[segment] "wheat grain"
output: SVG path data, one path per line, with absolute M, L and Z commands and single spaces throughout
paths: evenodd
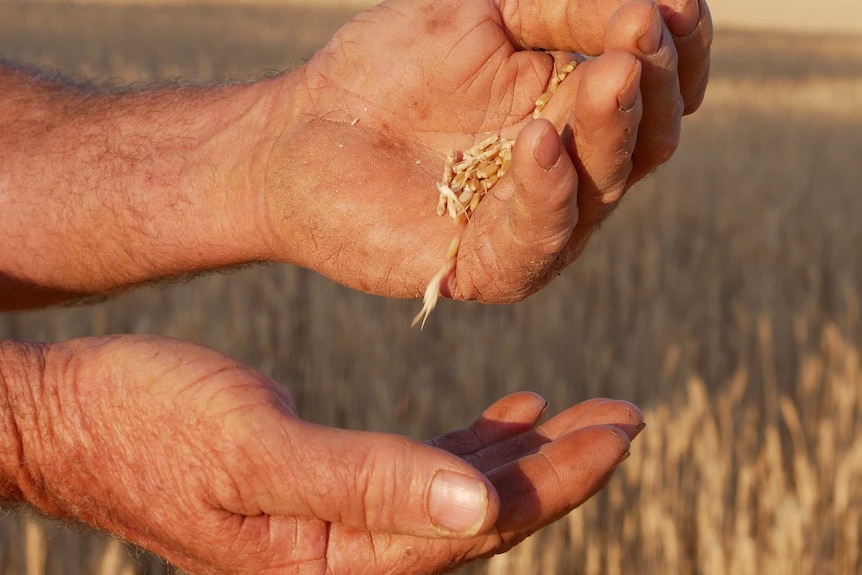
M 440 216 L 447 214 L 457 223 L 469 219 L 485 195 L 507 172 L 510 166 L 514 141 L 499 134 L 493 134 L 464 151 L 448 150 L 442 176 L 437 185 L 439 195 L 435 212 Z M 453 270 L 459 242 L 455 240 L 451 243 L 442 267 L 431 279 L 424 293 L 422 310 L 417 314 L 412 323 L 414 327 L 420 320 L 422 329 L 439 296 L 439 286 L 444 277 Z M 573 60 L 560 69 L 554 64 L 547 91 L 541 94 L 535 101 L 533 118 L 538 118 L 563 80 L 575 69 L 576 64 Z

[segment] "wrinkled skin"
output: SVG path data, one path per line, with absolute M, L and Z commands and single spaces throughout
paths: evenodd
M 645 0 L 544 3 L 538 0 L 516 2 L 400 0 L 384 2 L 344 26 L 326 47 L 297 72 L 291 103 L 298 111 L 273 148 L 267 170 L 268 211 L 275 255 L 309 267 L 351 287 L 393 297 L 416 297 L 441 264 L 447 246 L 457 234 L 461 239 L 456 266 L 443 285 L 444 296 L 498 303 L 517 301 L 538 290 L 578 257 L 590 235 L 632 185 L 669 158 L 678 143 L 682 115 L 699 107 L 706 86 L 712 30 L 705 2 L 680 12 Z M 496 185 L 469 222 L 460 226 L 435 214 L 436 188 L 448 148 L 465 149 L 490 132 L 517 139 L 510 175 Z M 572 59 L 571 49 L 598 57 L 580 65 L 563 83 L 538 121 L 531 120 L 535 98 L 546 90 L 554 59 L 561 63 Z M 548 166 L 539 165 L 533 156 L 541 149 Z M 302 246 L 288 254 L 278 254 L 282 246 Z M 653 47 L 639 42 L 641 36 L 653 38 Z M 523 48 L 555 49 L 552 54 Z
M 597 399 L 578 404 L 537 425 L 548 404 L 533 393 L 516 393 L 494 403 L 467 429 L 454 431 L 424 444 L 393 435 L 326 428 L 299 420 L 288 393 L 265 376 L 213 351 L 178 340 L 144 336 L 81 339 L 45 348 L 45 374 L 39 396 L 46 399 L 41 420 L 52 424 L 29 436 L 28 479 L 20 484 L 39 486 L 33 501 L 45 511 L 107 529 L 156 552 L 194 574 L 357 573 L 434 573 L 489 554 L 502 552 L 585 501 L 603 487 L 643 426 L 642 414 L 628 402 Z M 451 469 L 483 479 L 489 488 L 489 515 L 479 535 L 443 535 L 428 519 L 426 485 L 436 469 Z
M 277 97 L 260 100 L 247 109 L 269 109 L 253 166 L 263 169 L 262 182 L 230 172 L 225 190 L 244 189 L 259 205 L 229 215 L 252 225 L 265 248 L 254 248 L 252 260 L 290 261 L 317 271 L 351 287 L 393 297 L 417 297 L 437 268 L 453 235 L 462 238 L 456 264 L 442 288 L 447 296 L 491 302 L 515 302 L 543 287 L 582 252 L 586 241 L 631 186 L 667 159 L 677 146 L 682 115 L 698 108 L 706 86 L 712 30 L 704 1 L 679 9 L 642 0 L 504 1 L 397 0 L 385 2 L 348 23 L 307 65 L 274 81 Z M 108 529 L 196 574 L 353 573 L 435 573 L 508 548 L 587 500 L 604 485 L 642 427 L 642 415 L 629 403 L 597 399 L 568 408 L 539 426 L 546 403 L 531 393 L 514 394 L 491 405 L 472 426 L 424 444 L 393 435 L 329 429 L 300 420 L 287 393 L 263 375 L 210 350 L 164 337 L 119 336 L 35 347 L 37 378 L 3 377 L 9 409 L 3 420 L 20 444 L 4 450 L 3 489 L 47 512 Z M 488 131 L 516 139 L 512 168 L 464 226 L 435 215 L 436 187 L 447 149 L 467 147 Z M 441 471 L 457 473 L 483 486 L 485 513 L 474 530 L 448 533 L 431 517 L 430 486 Z M 572 50 L 597 57 L 579 65 L 557 91 L 540 120 L 531 120 L 534 99 L 546 89 L 553 61 L 566 62 Z M 79 290 L 90 294 L 186 271 L 185 267 L 141 277 L 147 270 Z M 178 245 L 210 255 L 199 236 Z M 0 352 L 22 346 L 0 341 Z M 129 245 L 113 245 L 123 255 Z

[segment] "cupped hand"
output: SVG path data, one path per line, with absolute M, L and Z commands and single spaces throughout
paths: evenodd
M 644 423 L 637 408 L 622 401 L 594 400 L 575 405 L 538 426 L 546 401 L 530 392 L 511 395 L 491 405 L 472 426 L 424 443 L 393 435 L 332 429 L 299 420 L 289 395 L 265 376 L 209 349 L 172 339 L 140 336 L 122 336 L 57 344 L 46 351 L 43 399 L 55 415 L 36 441 L 25 443 L 33 502 L 47 512 L 98 526 L 157 553 L 194 574 L 381 573 L 432 573 L 505 550 L 588 499 L 606 483 Z
M 388 0 L 351 20 L 312 60 L 285 79 L 288 111 L 273 123 L 284 133 L 272 148 L 266 170 L 266 214 L 274 258 L 304 265 L 351 287 L 392 297 L 416 297 L 441 265 L 451 239 L 461 237 L 455 268 L 442 285 L 444 296 L 490 302 L 514 302 L 540 289 L 579 256 L 588 238 L 630 186 L 668 159 L 678 143 L 682 115 L 697 108 L 706 86 L 712 30 L 706 3 L 691 0 L 679 8 L 646 0 L 522 1 Z M 436 215 L 437 189 L 447 151 L 469 147 L 490 133 L 516 139 L 512 169 L 489 193 L 469 222 L 457 224 Z M 554 94 L 541 119 L 533 120 L 534 100 L 547 89 L 554 62 L 561 64 L 576 58 L 572 51 L 595 56 L 579 65 Z

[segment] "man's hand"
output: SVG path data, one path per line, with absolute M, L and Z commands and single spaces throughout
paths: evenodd
M 512 302 L 535 292 L 578 257 L 590 235 L 631 185 L 669 158 L 678 142 L 682 114 L 697 109 L 705 91 L 712 33 L 706 2 L 694 0 L 675 10 L 669 0 L 583 0 L 575 3 L 544 0 L 389 0 L 349 22 L 305 67 L 281 77 L 244 85 L 116 91 L 73 86 L 0 62 L 0 238 L 0 310 L 26 308 L 120 290 L 150 281 L 267 260 L 298 263 L 349 286 L 389 297 L 420 296 L 455 235 L 461 239 L 456 266 L 442 286 L 445 296 L 491 302 Z M 466 226 L 435 215 L 437 188 L 447 150 L 466 148 L 489 132 L 516 139 L 511 171 L 490 192 Z M 546 90 L 554 63 L 572 60 L 572 50 L 597 57 L 581 63 L 556 92 L 539 120 L 532 120 L 535 99 Z
M 22 499 L 54 515 L 78 520 L 117 533 L 195 574 L 286 573 L 434 573 L 508 548 L 585 501 L 604 486 L 644 423 L 639 410 L 626 402 L 596 399 L 571 407 L 537 427 L 547 403 L 531 393 L 516 393 L 491 405 L 469 429 L 455 431 L 424 444 L 393 435 L 331 429 L 299 420 L 288 394 L 267 377 L 208 349 L 167 338 L 125 336 L 82 340 L 36 348 L 19 342 L 0 342 L 0 401 L 4 408 L 0 462 L 0 497 Z
M 290 79 L 290 103 L 300 114 L 284 116 L 285 134 L 274 146 L 265 184 L 274 258 L 299 263 L 354 288 L 395 297 L 418 296 L 439 266 L 452 237 L 461 236 L 456 267 L 442 288 L 447 296 L 491 302 L 517 301 L 541 288 L 579 255 L 589 237 L 630 186 L 668 159 L 678 143 L 682 114 L 697 109 L 706 88 L 712 31 L 706 3 L 692 0 L 679 9 L 645 0 L 589 0 L 585 2 L 518 1 L 390 0 L 355 18 L 325 48 Z M 437 188 L 447 149 L 465 149 L 491 133 L 517 138 L 511 173 L 497 184 L 468 223 L 459 226 L 436 215 Z M 546 90 L 554 61 L 562 64 L 572 58 L 571 50 L 598 57 L 580 64 L 555 93 L 540 120 L 532 120 L 535 99 Z

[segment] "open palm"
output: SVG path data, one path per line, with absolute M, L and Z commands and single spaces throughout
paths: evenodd
M 54 385 L 57 401 L 66 406 L 51 430 L 50 452 L 34 450 L 28 467 L 40 478 L 41 508 L 58 516 L 74 518 L 104 528 L 160 554 L 195 575 L 257 573 L 434 573 L 488 554 L 502 552 L 585 501 L 605 484 L 643 424 L 636 407 L 623 401 L 592 400 L 570 408 L 536 427 L 548 404 L 534 393 L 517 393 L 492 404 L 469 429 L 458 430 L 424 444 L 394 435 L 328 428 L 299 420 L 287 392 L 263 375 L 213 351 L 185 342 L 160 337 L 119 336 L 79 340 L 53 347 L 49 361 L 63 377 Z M 441 474 L 484 487 L 485 513 L 471 523 L 435 498 L 433 485 Z

